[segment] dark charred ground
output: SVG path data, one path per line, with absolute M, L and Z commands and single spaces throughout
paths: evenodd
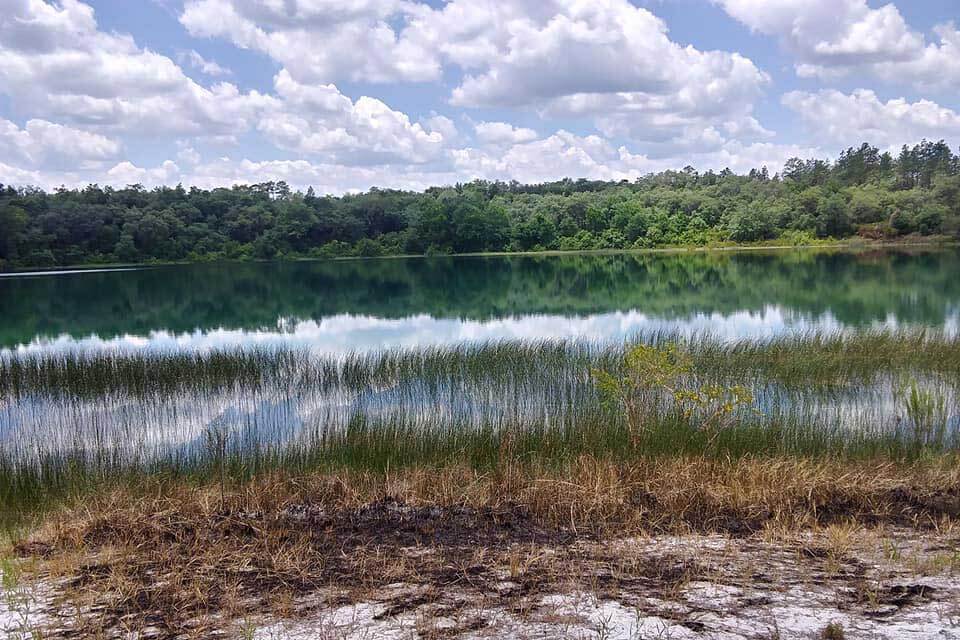
M 393 617 L 426 607 L 448 618 L 479 598 L 519 616 L 529 615 L 535 596 L 565 591 L 576 583 L 605 598 L 673 594 L 687 582 L 714 580 L 718 567 L 672 550 L 633 552 L 607 546 L 604 541 L 639 532 L 644 521 L 657 533 L 659 500 L 652 494 L 634 491 L 627 500 L 635 518 L 615 526 L 608 520 L 601 525 L 573 517 L 569 523 L 546 521 L 518 503 L 506 502 L 492 506 L 410 504 L 389 496 L 355 507 L 327 507 L 317 503 L 297 503 L 272 512 L 219 508 L 206 511 L 161 510 L 144 519 L 120 511 L 17 544 L 16 554 L 48 565 L 46 575 L 61 585 L 47 612 L 55 621 L 45 638 L 101 638 L 130 629 L 147 630 L 143 638 L 227 637 L 230 620 L 253 615 L 305 618 L 323 609 L 377 597 L 385 606 L 379 617 Z M 920 529 L 955 518 L 956 494 L 949 491 L 918 494 L 902 487 L 886 492 L 883 511 L 869 510 L 840 494 L 817 505 L 817 525 L 840 523 L 911 525 Z M 899 608 L 931 596 L 935 588 L 899 583 L 880 593 L 867 584 L 867 571 L 859 561 L 820 545 L 798 544 L 792 551 L 826 581 L 844 581 L 851 606 L 889 602 Z M 773 522 L 773 513 L 758 508 L 739 512 L 704 501 L 694 504 L 683 520 L 685 530 L 748 539 Z M 475 616 L 430 635 L 456 636 L 488 624 Z M 684 613 L 676 622 L 693 630 L 702 630 L 703 625 Z M 387 597 L 376 595 L 397 584 L 417 585 Z M 777 578 L 758 570 L 749 580 L 774 584 Z

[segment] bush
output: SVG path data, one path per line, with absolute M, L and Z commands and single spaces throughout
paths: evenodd
M 727 225 L 731 239 L 738 242 L 752 242 L 772 237 L 773 227 L 770 217 L 761 204 L 747 206 L 740 206 L 731 214 Z
M 357 256 L 362 257 L 375 257 L 383 255 L 383 250 L 381 246 L 377 241 L 367 238 L 363 238 L 356 243 L 353 253 Z
M 752 393 L 743 386 L 724 387 L 717 385 L 698 385 L 692 376 L 692 357 L 672 343 L 663 347 L 641 344 L 629 349 L 624 357 L 621 371 L 617 373 L 595 369 L 594 374 L 599 392 L 607 402 L 624 411 L 633 442 L 638 443 L 650 424 L 664 411 L 704 432 L 709 432 L 711 439 L 728 426 L 735 411 L 753 403 Z M 665 399 L 666 407 L 660 405 Z

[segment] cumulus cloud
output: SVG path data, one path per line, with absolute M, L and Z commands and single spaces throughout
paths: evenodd
M 283 104 L 281 108 L 266 114 L 258 124 L 258 129 L 279 147 L 307 154 L 323 154 L 330 160 L 341 163 L 373 164 L 395 162 L 425 162 L 434 158 L 442 151 L 444 135 L 438 130 L 427 131 L 420 123 L 412 123 L 406 114 L 394 110 L 378 99 L 364 96 L 354 101 L 340 93 L 335 85 L 304 85 L 295 80 L 284 68 L 275 78 L 275 89 Z
M 201 160 L 201 154 L 197 151 L 185 141 L 179 141 L 178 144 L 179 150 L 176 158 L 186 165 L 197 165 Z
M 713 150 L 691 153 L 682 157 L 656 158 L 640 153 L 633 153 L 624 146 L 616 146 L 601 136 L 578 136 L 563 129 L 552 135 L 537 141 L 515 144 L 502 153 L 473 148 L 460 149 L 453 152 L 457 171 L 466 177 L 507 180 L 515 179 L 524 182 L 539 182 L 555 180 L 562 177 L 610 180 L 634 179 L 639 176 L 668 169 L 679 170 L 689 163 L 701 170 L 721 170 L 725 168 L 744 172 L 767 165 L 773 171 L 778 170 L 792 156 L 810 157 L 822 155 L 821 150 L 795 145 L 781 145 L 770 143 L 756 143 L 746 144 L 736 141 L 728 142 Z
M 750 59 L 734 51 L 707 51 L 675 43 L 662 19 L 626 0 L 450 0 L 442 4 L 413 0 L 185 0 L 176 16 L 192 36 L 219 38 L 269 57 L 275 65 L 272 86 L 241 90 L 246 70 L 236 65 L 237 84 L 215 80 L 232 72 L 189 48 L 173 59 L 142 46 L 132 36 L 102 30 L 91 7 L 80 0 L 6 0 L 0 19 L 0 88 L 10 120 L 0 119 L 0 176 L 6 183 L 81 186 L 85 183 L 218 186 L 275 180 L 334 194 L 380 186 L 413 189 L 480 178 L 542 182 L 562 178 L 632 179 L 646 173 L 692 165 L 700 169 L 745 171 L 765 165 L 775 172 L 789 156 L 821 157 L 864 138 L 885 146 L 959 134 L 958 113 L 928 100 L 880 100 L 871 90 L 792 92 L 782 98 L 782 106 L 810 125 L 812 146 L 784 144 L 758 120 L 754 105 L 768 88 L 770 77 Z M 960 32 L 951 24 L 936 28 L 936 44 L 910 29 L 893 4 L 874 9 L 863 0 L 713 0 L 755 31 L 775 37 L 796 56 L 798 72 L 817 80 L 854 70 L 907 78 L 916 85 L 946 87 L 960 83 Z M 134 142 L 151 146 L 135 162 L 122 152 Z M 523 110 L 524 127 L 511 120 L 511 110 Z M 467 114 L 483 108 L 476 120 Z
M 120 163 L 111 170 L 107 184 L 122 185 L 138 182 L 147 186 L 181 184 L 209 188 L 274 181 L 286 181 L 292 188 L 304 190 L 311 186 L 319 193 L 340 194 L 365 190 L 375 186 L 414 190 L 423 190 L 431 186 L 454 183 L 463 178 L 451 171 L 425 169 L 418 166 L 403 167 L 343 165 L 305 160 L 258 160 L 223 157 L 186 167 L 168 160 L 154 167 L 139 166 L 128 162 Z M 44 184 L 84 185 L 83 176 L 70 174 L 50 176 Z
M 495 145 L 514 144 L 518 143 L 529 142 L 538 138 L 537 132 L 529 128 L 517 127 L 505 122 L 481 122 L 474 124 L 475 134 L 478 141 L 485 144 Z
M 423 127 L 429 132 L 435 132 L 441 135 L 445 141 L 450 142 L 454 141 L 459 138 L 460 134 L 453 120 L 445 116 L 434 113 L 428 117 L 421 120 Z
M 891 3 L 872 9 L 865 0 L 714 0 L 731 16 L 756 31 L 778 38 L 785 48 L 797 58 L 796 71 L 802 77 L 836 78 L 857 70 L 869 72 L 881 78 L 904 80 L 919 86 L 945 88 L 955 86 L 960 82 L 960 34 L 953 24 L 940 25 L 933 30 L 939 42 L 928 42 L 923 34 L 911 29 L 895 5 Z
M 625 0 L 586 1 L 553 2 L 555 11 L 546 18 L 537 12 L 503 23 L 502 45 L 481 73 L 468 75 L 452 95 L 452 103 L 466 106 L 519 105 L 542 103 L 565 96 L 635 92 L 657 96 L 667 96 L 686 88 L 691 79 L 709 73 L 717 91 L 725 82 L 750 83 L 759 86 L 764 82 L 764 75 L 746 58 L 722 52 L 702 52 L 692 47 L 683 47 L 669 40 L 666 25 L 649 11 L 634 6 Z
M 782 99 L 783 104 L 795 112 L 808 127 L 813 135 L 824 141 L 842 145 L 867 140 L 877 144 L 894 146 L 923 138 L 937 139 L 960 136 L 960 114 L 929 100 L 910 102 L 903 98 L 893 99 L 883 102 L 873 90 L 859 89 L 848 95 L 836 90 L 823 90 L 816 92 L 806 92 L 796 91 L 785 94 Z
M 123 185 L 135 184 L 154 185 L 170 185 L 180 182 L 181 175 L 180 166 L 169 160 L 164 162 L 156 168 L 148 169 L 138 167 L 129 161 L 120 162 L 106 172 L 106 180 L 108 184 Z
M 117 157 L 122 147 L 118 142 L 107 137 L 39 119 L 28 120 L 23 128 L 8 120 L 0 119 L 0 158 L 22 162 L 27 166 L 38 167 L 47 164 L 59 164 L 71 162 L 102 161 Z
M 0 92 L 8 94 L 17 110 L 59 119 L 74 125 L 86 125 L 114 131 L 141 131 L 204 134 L 234 133 L 248 128 L 258 112 L 272 104 L 272 99 L 257 92 L 241 93 L 236 86 L 224 82 L 205 88 L 187 77 L 170 58 L 139 47 L 130 36 L 99 31 L 92 7 L 76 0 L 62 0 L 59 6 L 35 0 L 9 0 L 0 16 Z
M 489 28 L 503 32 L 480 39 L 479 49 L 488 52 L 486 65 L 480 62 L 480 56 L 462 54 L 462 49 L 473 50 L 461 41 L 460 57 L 481 70 L 468 75 L 452 94 L 452 104 L 464 106 L 534 106 L 545 117 L 591 117 L 602 134 L 666 146 L 665 153 L 683 148 L 695 140 L 718 145 L 725 141 L 716 128 L 729 125 L 744 132 L 755 133 L 753 103 L 770 79 L 752 61 L 736 53 L 699 50 L 691 46 L 682 46 L 670 40 L 665 23 L 645 9 L 636 7 L 625 0 L 580 1 L 572 0 L 546 3 L 519 15 L 513 3 L 509 19 L 492 20 Z M 457 2 L 446 5 L 444 12 L 455 11 Z
M 397 35 L 389 20 L 403 10 L 407 3 L 393 0 L 362 0 L 358 2 L 340 2 L 332 0 L 292 0 L 285 2 L 270 0 L 187 0 L 180 21 L 193 36 L 226 38 L 237 46 L 266 54 L 288 69 L 298 80 L 308 82 L 328 82 L 342 79 L 375 82 L 436 80 L 440 75 L 440 65 L 435 55 L 418 44 Z
M 139 47 L 131 37 L 99 30 L 92 7 L 75 0 L 64 0 L 59 6 L 36 0 L 15 0 L 10 11 L 0 16 L 0 92 L 9 95 L 17 109 L 70 123 L 62 133 L 64 143 L 89 150 L 75 155 L 95 155 L 110 141 L 98 132 L 81 139 L 78 127 L 118 135 L 125 133 L 154 136 L 171 134 L 216 140 L 232 139 L 254 130 L 278 148 L 340 164 L 365 164 L 430 161 L 441 152 L 447 134 L 456 129 L 449 120 L 434 119 L 429 129 L 369 95 L 352 100 L 331 84 L 301 83 L 284 67 L 275 77 L 274 94 L 241 91 L 235 84 L 220 82 L 205 87 L 186 76 L 180 67 L 169 58 Z M 298 11 L 321 23 L 334 2 L 292 2 L 295 17 Z M 21 156 L 28 148 L 32 157 L 39 157 L 34 141 L 46 120 L 32 120 L 34 130 L 16 137 Z M 191 51 L 184 59 L 208 74 L 222 74 L 226 70 Z M 283 15 L 264 10 L 262 18 L 281 25 Z M 354 14 L 344 9 L 345 20 Z
M 561 129 L 556 133 L 541 140 L 511 145 L 505 152 L 490 152 L 480 149 L 470 148 L 455 150 L 453 154 L 456 167 L 460 173 L 476 177 L 505 180 L 515 179 L 524 182 L 539 182 L 567 177 L 581 177 L 597 179 L 620 179 L 630 177 L 629 167 L 622 164 L 617 149 L 606 140 L 598 136 L 579 136 Z
M 597 118 L 597 126 L 640 142 L 676 139 L 680 146 L 697 137 L 695 128 L 722 130 L 727 124 L 752 134 L 753 104 L 770 78 L 750 60 L 736 53 L 700 50 L 671 41 L 664 21 L 625 0 L 545 0 L 536 3 L 523 0 L 452 0 L 437 8 L 423 2 L 369 1 L 352 5 L 325 0 L 277 2 L 270 0 L 189 0 L 180 20 L 193 35 L 225 38 L 239 46 L 263 52 L 278 62 L 297 83 L 325 85 L 340 80 L 378 82 L 437 81 L 446 68 L 458 68 L 467 72 L 450 94 L 451 105 L 463 107 L 532 107 L 546 117 L 562 117 L 568 113 Z
M 153 166 L 142 166 L 129 161 L 119 161 L 109 171 L 84 169 L 36 171 L 0 164 L 0 172 L 10 184 L 30 184 L 51 188 L 61 185 L 80 188 L 92 181 L 120 187 L 137 182 L 149 187 L 179 183 L 206 188 L 284 180 L 293 188 L 304 190 L 311 186 L 320 193 L 342 194 L 377 187 L 417 190 L 479 179 L 531 182 L 553 181 L 564 177 L 612 180 L 632 180 L 645 174 L 692 164 L 701 170 L 730 168 L 739 172 L 766 165 L 774 172 L 790 157 L 823 156 L 820 150 L 798 146 L 767 143 L 744 144 L 733 141 L 712 152 L 692 154 L 682 158 L 655 158 L 632 153 L 625 146 L 616 146 L 602 136 L 581 136 L 562 130 L 540 139 L 501 147 L 468 147 L 447 151 L 447 161 L 430 164 L 360 165 L 306 160 L 266 160 L 219 158 L 204 162 L 188 148 L 181 150 L 177 161 L 168 160 Z
M 206 75 L 214 77 L 227 76 L 232 75 L 232 71 L 211 60 L 208 60 L 195 50 L 191 50 L 187 52 L 181 52 L 180 57 L 181 63 L 185 62 L 190 64 L 194 68 Z

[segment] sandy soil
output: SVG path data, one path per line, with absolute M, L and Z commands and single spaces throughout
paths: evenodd
M 741 538 L 718 536 L 664 536 L 519 549 L 508 564 L 489 567 L 484 579 L 471 583 L 471 569 L 458 568 L 464 578 L 441 586 L 427 581 L 410 580 L 366 590 L 327 588 L 285 604 L 282 612 L 266 614 L 262 611 L 220 621 L 218 632 L 205 631 L 200 637 L 244 638 L 252 640 L 494 638 L 700 639 L 772 638 L 960 638 L 960 539 L 905 530 L 869 530 L 835 527 L 815 533 L 789 536 L 765 534 Z M 71 634 L 71 602 L 61 599 L 57 582 L 50 578 L 7 580 L 0 604 L 0 629 L 8 639 L 86 637 Z M 110 637 L 134 639 L 170 637 L 152 628 L 115 631 Z M 410 547 L 407 551 L 414 563 L 430 549 Z M 551 579 L 537 579 L 547 566 Z

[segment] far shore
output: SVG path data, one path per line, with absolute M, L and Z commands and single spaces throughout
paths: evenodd
M 47 267 L 24 267 L 13 271 L 0 272 L 0 277 L 6 277 L 61 274 L 65 273 L 114 271 L 200 264 L 243 264 L 287 262 L 354 261 L 369 260 L 483 257 L 515 257 L 601 255 L 687 254 L 804 250 L 837 250 L 860 251 L 905 248 L 928 249 L 952 248 L 960 245 L 960 241 L 946 236 L 922 236 L 913 235 L 893 240 L 874 240 L 855 237 L 839 240 L 825 240 L 821 242 L 798 244 L 785 244 L 778 239 L 765 242 L 693 246 L 670 246 L 651 248 L 515 251 L 422 254 L 403 254 L 372 256 L 339 256 L 331 257 L 309 256 L 289 256 L 270 259 L 245 258 L 241 259 L 227 258 L 192 260 L 102 263 L 85 263 Z

